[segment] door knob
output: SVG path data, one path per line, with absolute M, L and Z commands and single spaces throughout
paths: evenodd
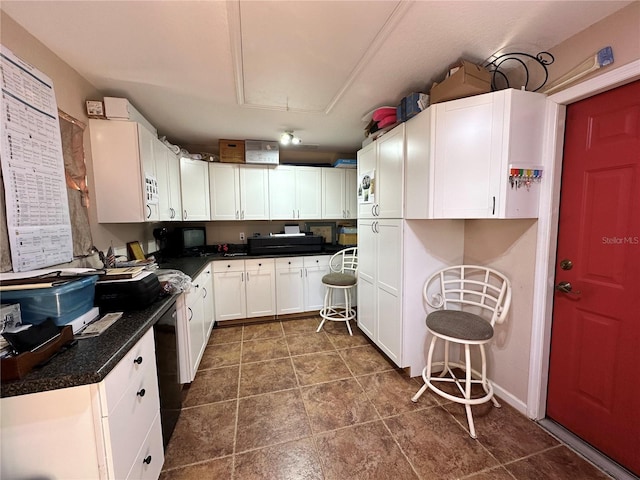
M 564 293 L 568 293 L 576 295 L 580 295 L 582 291 L 574 291 L 573 292 L 571 283 L 566 281 L 563 281 L 558 283 L 555 287 L 556 290 Z
M 560 263 L 560 265 L 561 269 L 566 270 L 571 270 L 573 266 L 573 264 L 571 260 L 567 259 L 563 259 Z

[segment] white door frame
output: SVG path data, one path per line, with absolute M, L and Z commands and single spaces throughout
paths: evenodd
M 638 59 L 548 97 L 547 101 L 545 135 L 543 154 L 545 161 L 544 179 L 541 186 L 540 210 L 541 214 L 538 221 L 536 260 L 534 276 L 533 309 L 527 407 L 527 416 L 537 420 L 545 418 L 549 362 L 556 254 L 557 248 L 558 222 L 564 135 L 567 105 L 628 83 L 640 78 L 640 59 Z

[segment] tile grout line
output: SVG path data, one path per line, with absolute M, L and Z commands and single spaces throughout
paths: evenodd
M 236 408 L 234 428 L 234 433 L 232 453 L 231 472 L 231 480 L 234 480 L 235 476 L 236 462 L 237 440 L 238 431 L 239 415 L 240 393 L 242 373 L 242 358 L 244 339 L 244 333 L 245 327 L 242 325 L 239 360 L 238 371 L 238 383 L 236 393 Z

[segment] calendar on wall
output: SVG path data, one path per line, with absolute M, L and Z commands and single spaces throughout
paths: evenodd
M 1 162 L 6 204 L 6 217 L 13 268 L 15 272 L 27 271 L 71 261 L 73 257 L 72 237 L 59 123 L 56 100 L 52 81 L 46 75 L 17 57 L 7 48 L 0 46 L 0 80 L 1 84 L 0 113 Z

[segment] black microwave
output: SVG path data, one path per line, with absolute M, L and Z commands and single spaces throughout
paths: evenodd
M 205 252 L 206 246 L 206 231 L 205 227 L 180 227 L 174 229 L 170 236 L 170 244 L 169 246 L 172 253 L 179 255 L 191 255 Z

